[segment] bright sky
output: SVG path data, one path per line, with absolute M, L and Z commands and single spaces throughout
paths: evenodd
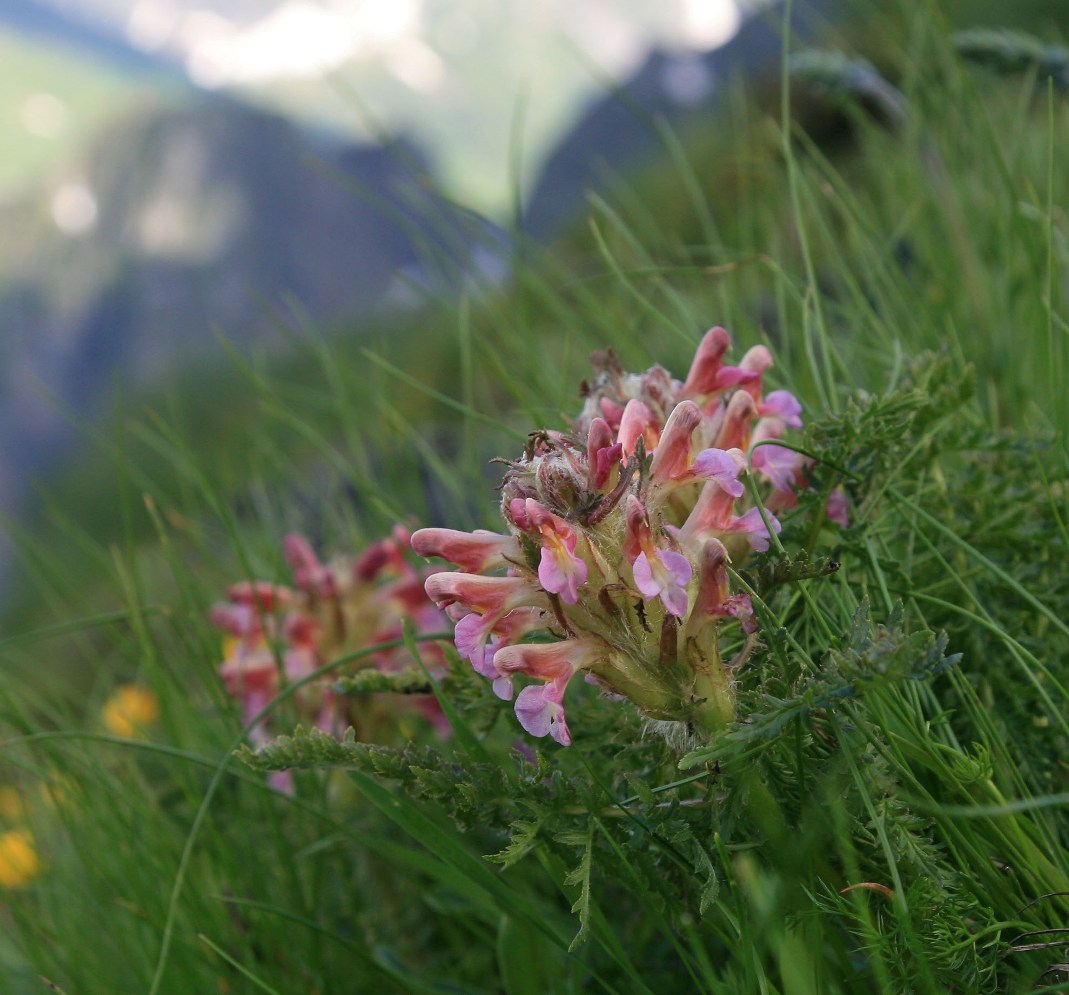
M 431 92 L 443 82 L 446 70 L 440 55 L 423 40 L 423 16 L 428 0 L 285 0 L 268 6 L 260 18 L 239 23 L 211 9 L 209 0 L 200 5 L 188 0 L 131 0 L 124 27 L 129 41 L 144 50 L 167 49 L 181 53 L 194 80 L 205 87 L 261 83 L 269 80 L 321 76 L 351 59 L 375 55 L 383 58 L 400 80 L 418 91 Z M 624 72 L 635 64 L 650 41 L 698 50 L 713 48 L 733 37 L 741 17 L 736 0 L 574 0 L 555 4 L 562 26 L 607 71 Z

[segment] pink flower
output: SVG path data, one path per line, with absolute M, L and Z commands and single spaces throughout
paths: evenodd
M 558 595 L 568 604 L 575 604 L 578 600 L 578 587 L 587 581 L 588 565 L 575 554 L 578 537 L 576 530 L 566 521 L 552 513 L 533 498 L 516 498 L 510 504 L 509 509 L 512 520 L 522 531 L 537 532 L 541 537 L 542 545 L 538 574 L 539 580 L 546 591 Z
M 685 617 L 688 605 L 687 585 L 692 577 L 692 566 L 684 554 L 654 547 L 649 555 L 644 551 L 637 557 L 633 565 L 635 583 L 639 591 L 647 598 L 660 597 L 667 611 L 678 618 Z
M 623 411 L 622 407 L 606 397 L 602 397 L 599 402 L 599 409 L 601 410 L 603 418 L 613 431 L 618 431 L 622 420 Z
M 686 556 L 678 552 L 658 547 L 654 541 L 647 510 L 633 494 L 627 497 L 626 517 L 625 554 L 632 565 L 636 587 L 647 598 L 660 597 L 667 611 L 680 618 L 686 614 L 688 601 L 687 586 L 692 574 L 692 568 Z
M 752 450 L 751 459 L 753 467 L 772 483 L 774 490 L 791 494 L 798 483 L 805 459 L 800 453 L 782 446 L 770 445 L 761 445 Z
M 647 452 L 651 452 L 657 444 L 658 434 L 656 424 L 649 408 L 641 400 L 631 398 L 623 409 L 617 440 L 626 456 L 634 455 L 638 440 L 642 438 Z
M 499 675 L 493 665 L 492 657 L 496 650 L 521 638 L 528 633 L 544 626 L 543 614 L 539 609 L 526 607 L 516 609 L 499 618 L 492 615 L 482 616 L 471 613 L 460 619 L 455 628 L 455 644 L 459 654 L 470 661 L 476 672 L 490 679 L 496 679 Z M 493 649 L 488 648 L 491 641 Z
M 757 403 L 760 399 L 762 388 L 763 373 L 774 364 L 770 351 L 764 345 L 755 345 L 744 355 L 739 364 L 739 370 L 747 374 L 747 379 L 738 381 L 740 385 Z
M 613 471 L 618 468 L 623 456 L 623 447 L 615 442 L 612 429 L 604 419 L 596 416 L 591 422 L 588 432 L 587 450 L 588 472 L 588 483 L 592 490 L 603 491 L 609 486 Z
M 748 634 L 755 633 L 758 629 L 750 595 L 743 593 L 728 597 L 723 605 L 723 611 L 725 615 L 737 618 L 744 632 Z
M 461 657 L 469 660 L 477 673 L 492 679 L 498 676 L 492 666 L 492 662 L 486 659 L 486 644 L 496 619 L 494 615 L 481 615 L 471 612 L 455 623 L 454 640 L 457 651 Z
M 795 428 L 802 428 L 802 408 L 800 403 L 793 394 L 785 390 L 778 390 L 770 393 L 763 400 L 758 403 L 757 411 L 759 416 L 764 417 L 772 416 L 780 418 L 788 426 Z
M 352 569 L 354 578 L 361 581 L 371 581 L 390 571 L 397 576 L 410 575 L 416 573 L 402 555 L 402 548 L 408 546 L 411 538 L 408 531 L 399 526 L 394 531 L 394 537 L 384 539 L 372 544 L 357 558 Z
M 684 543 L 699 540 L 722 531 L 734 516 L 735 496 L 729 492 L 715 479 L 710 479 L 705 485 L 686 520 L 679 531 L 679 538 Z
M 248 604 L 227 602 L 214 605 L 210 610 L 210 619 L 213 624 L 239 639 L 246 640 L 263 635 L 262 612 Z
M 571 737 L 565 720 L 563 698 L 568 684 L 574 673 L 590 665 L 604 655 L 604 647 L 596 640 L 579 638 L 552 643 L 526 644 L 506 647 L 495 653 L 494 662 L 500 676 L 493 686 L 496 694 L 507 701 L 512 695 L 512 677 L 518 674 L 545 681 L 543 686 L 533 685 L 521 690 L 516 699 L 515 710 L 521 726 L 532 735 L 539 737 L 549 734 L 562 745 L 570 745 Z
M 744 533 L 749 544 L 755 551 L 764 552 L 769 548 L 770 534 L 758 507 L 751 507 L 742 516 L 733 518 L 723 526 L 720 531 L 727 533 Z M 769 524 L 777 535 L 782 527 L 779 521 L 771 514 L 766 511 Z
M 452 572 L 442 572 L 431 575 L 424 584 L 427 596 L 442 608 L 456 601 L 469 610 L 484 614 L 502 615 L 507 611 L 525 604 L 537 604 L 541 599 L 526 578 L 520 576 L 498 577 Z
M 569 677 L 577 670 L 588 666 L 604 653 L 604 648 L 600 642 L 590 638 L 573 638 L 549 643 L 524 643 L 502 647 L 494 655 L 493 661 L 498 677 L 493 688 L 499 697 L 508 700 L 512 697 L 511 681 L 517 673 L 546 682 Z
M 471 533 L 443 528 L 423 528 L 414 533 L 411 538 L 412 549 L 418 554 L 426 558 L 439 556 L 455 564 L 463 570 L 472 573 L 478 573 L 503 566 L 522 559 L 519 544 L 514 536 L 500 534 L 484 530 L 477 530 Z
M 578 587 L 586 582 L 588 571 L 586 563 L 574 555 L 574 538 L 572 542 L 572 549 L 568 549 L 568 543 L 554 533 L 542 549 L 538 571 L 539 581 L 547 592 L 558 594 L 565 603 L 574 604 L 578 602 Z
M 294 594 L 288 587 L 263 581 L 245 581 L 232 584 L 227 591 L 228 600 L 237 604 L 255 607 L 262 613 L 271 613 L 292 603 Z
M 308 541 L 303 537 L 296 533 L 286 536 L 284 543 L 284 554 L 291 568 L 295 582 L 298 588 L 314 596 L 327 598 L 336 596 L 337 590 L 333 575 L 329 569 L 321 563 Z
M 756 416 L 756 406 L 752 398 L 745 392 L 740 390 L 733 394 L 728 403 L 713 446 L 720 450 L 738 449 L 744 452 L 748 451 L 751 437 L 753 420 Z
M 544 685 L 531 685 L 521 690 L 516 699 L 515 706 L 515 713 L 522 727 L 531 735 L 540 738 L 548 734 L 563 746 L 571 745 L 571 736 L 565 718 L 563 703 L 563 697 L 567 681 L 554 681 Z
M 650 480 L 657 483 L 674 481 L 687 475 L 694 461 L 692 435 L 704 417 L 700 408 L 694 401 L 684 400 L 675 406 L 666 422 L 653 454 L 650 466 Z
M 710 448 L 699 453 L 694 462 L 693 471 L 695 478 L 705 478 L 715 481 L 725 493 L 735 498 L 741 497 L 746 489 L 738 477 L 746 468 L 746 458 L 740 449 L 725 450 Z

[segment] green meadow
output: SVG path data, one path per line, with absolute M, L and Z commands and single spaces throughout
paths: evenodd
M 663 133 L 664 157 L 591 200 L 586 218 L 553 246 L 520 245 L 508 281 L 423 305 L 353 336 L 280 315 L 293 341 L 285 361 L 222 344 L 227 360 L 151 396 L 119 396 L 109 424 L 87 430 L 88 457 L 41 495 L 33 526 L 12 531 L 21 576 L 0 685 L 0 989 L 22 993 L 571 993 L 992 993 L 1066 990 L 1069 910 L 1069 66 L 1064 40 L 990 34 L 955 40 L 938 18 L 915 10 L 888 23 L 878 71 L 849 51 L 795 57 L 777 93 L 733 91 L 709 133 Z M 449 618 L 436 627 L 389 615 L 373 585 L 359 627 L 296 675 L 279 641 L 264 640 L 279 685 L 253 708 L 219 674 L 238 650 L 210 614 L 242 580 L 301 587 L 283 538 L 301 532 L 322 557 L 359 554 L 399 525 L 507 532 L 498 485 L 536 431 L 568 431 L 590 389 L 593 353 L 611 349 L 623 370 L 640 373 L 658 364 L 683 381 L 703 333 L 719 324 L 731 333 L 730 364 L 760 344 L 775 358 L 763 382 L 801 401 L 803 426 L 784 438 L 807 462 L 807 482 L 766 551 L 731 556 L 730 587 L 753 601 L 755 638 L 725 622 L 719 650 L 744 662 L 731 674 L 734 715 L 705 736 L 665 734 L 662 718 L 575 679 L 565 700 L 572 745 L 530 735 L 454 647 Z M 332 700 L 354 732 L 336 736 L 311 727 L 321 703 Z M 846 524 L 830 521 L 825 500 L 835 491 L 847 500 Z M 556 603 L 555 638 L 570 639 L 568 605 Z

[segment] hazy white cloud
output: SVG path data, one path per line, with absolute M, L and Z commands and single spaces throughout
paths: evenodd
M 420 41 L 422 6 L 419 0 L 285 0 L 251 23 L 232 22 L 207 9 L 185 13 L 174 31 L 192 79 L 207 88 L 233 84 L 252 84 L 280 78 L 303 78 L 323 75 L 352 59 L 370 55 L 384 55 L 403 80 L 420 89 L 436 83 L 442 71 L 435 54 Z M 141 0 L 145 3 L 158 3 L 162 0 Z
M 181 12 L 174 0 L 138 0 L 131 7 L 125 23 L 125 33 L 130 44 L 145 51 L 153 52 L 162 50 L 168 47 L 173 39 L 181 17 Z
M 698 49 L 710 50 L 724 45 L 733 38 L 741 26 L 743 14 L 736 0 L 684 0 L 684 30 L 688 43 Z

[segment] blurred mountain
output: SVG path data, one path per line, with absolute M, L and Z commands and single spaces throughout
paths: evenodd
M 38 185 L 27 197 L 0 208 L 0 321 L 0 505 L 11 510 L 26 497 L 28 476 L 48 470 L 76 437 L 69 423 L 89 419 L 105 408 L 117 378 L 140 388 L 219 348 L 213 336 L 220 333 L 241 350 L 275 347 L 287 338 L 281 326 L 293 325 L 295 312 L 320 329 L 403 305 L 430 293 L 453 292 L 466 281 L 496 279 L 502 273 L 504 241 L 492 226 L 439 196 L 422 151 L 403 139 L 384 146 L 347 143 L 309 133 L 285 119 L 223 96 L 208 94 L 171 106 L 152 105 L 111 124 L 79 159 Z
M 665 128 L 679 136 L 692 133 L 696 126 L 704 128 L 705 139 L 715 142 L 714 115 L 733 78 L 773 83 L 779 71 L 783 45 L 782 3 L 776 0 L 766 10 L 746 18 L 728 43 L 705 52 L 653 50 L 627 82 L 593 100 L 548 155 L 524 210 L 524 231 L 538 240 L 552 236 L 584 210 L 588 191 L 604 192 L 666 154 Z M 792 5 L 791 32 L 795 48 L 810 43 L 857 16 L 857 0 L 810 0 Z

